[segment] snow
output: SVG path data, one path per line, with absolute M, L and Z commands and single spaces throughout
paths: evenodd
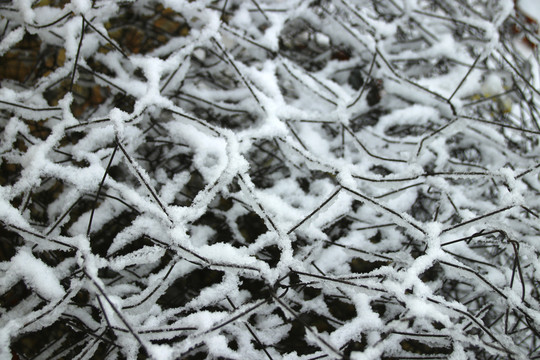
M 23 279 L 27 285 L 28 285 L 43 297 L 49 300 L 56 300 L 64 296 L 65 291 L 59 282 L 54 270 L 38 259 L 37 259 L 29 253 L 24 251 L 21 251 L 11 259 L 11 266 L 9 271 L 10 277 L 19 277 Z
M 517 3 L 518 8 L 529 16 L 536 20 L 539 24 L 540 22 L 540 9 L 537 2 L 534 0 L 518 0 Z
M 22 39 L 24 35 L 25 31 L 23 27 L 19 27 L 11 31 L 6 35 L 4 36 L 0 42 L 0 56 L 4 54 L 6 52 L 15 44 L 22 40 Z
M 73 9 L 75 13 L 79 13 L 84 15 L 86 13 L 91 9 L 92 5 L 92 4 L 90 0 L 75 0 L 70 2 L 70 4 Z
M 536 328 L 540 326 L 539 300 L 534 289 L 539 280 L 537 221 L 539 211 L 538 110 L 539 59 L 535 47 L 524 43 L 525 32 L 503 33 L 515 28 L 513 1 L 447 2 L 442 6 L 421 0 L 308 2 L 147 1 L 125 2 L 73 0 L 63 8 L 17 0 L 1 16 L 0 58 L 27 45 L 21 73 L 34 55 L 41 62 L 21 80 L 7 78 L 0 86 L 0 166 L 0 217 L 8 250 L 1 258 L 0 357 L 29 331 L 47 332 L 54 322 L 73 321 L 100 337 L 81 336 L 86 358 L 110 342 L 117 345 L 106 358 L 136 358 L 143 348 L 155 359 L 178 359 L 201 351 L 206 357 L 251 358 L 287 358 L 332 357 L 365 342 L 365 349 L 351 353 L 351 358 L 412 357 L 402 340 L 421 339 L 431 346 L 453 350 L 447 358 L 498 356 L 522 359 L 538 357 Z M 520 0 L 516 6 L 530 18 L 540 20 L 536 2 Z M 524 328 L 508 333 L 508 325 L 520 323 Z M 536 24 L 518 17 L 534 33 Z M 61 356 L 54 347 L 42 356 Z M 146 23 L 143 36 L 132 29 Z M 36 49 L 20 40 L 36 39 Z M 21 280 L 29 291 L 16 293 Z M 92 23 L 82 32 L 83 16 Z M 530 47 L 522 60 L 519 46 Z

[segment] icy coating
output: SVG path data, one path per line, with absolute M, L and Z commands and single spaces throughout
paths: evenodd
M 13 0 L 0 2 L 0 272 L 0 359 L 215 359 L 540 359 L 540 276 L 539 89 L 538 22 L 511 0 L 251 1 L 230 0 L 50 1 Z

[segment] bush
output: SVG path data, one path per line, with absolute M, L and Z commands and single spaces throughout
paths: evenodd
M 481 0 L 429 1 L 172 1 L 144 0 L 135 2 L 42 0 L 2 2 L 0 56 L 0 165 L 1 278 L 0 349 L 2 359 L 270 358 L 447 359 L 540 359 L 539 252 L 539 102 L 538 25 L 523 2 Z

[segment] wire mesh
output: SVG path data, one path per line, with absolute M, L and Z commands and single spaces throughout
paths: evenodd
M 474 0 L 404 1 L 211 1 L 181 2 L 145 0 L 136 1 L 1 1 L 0 28 L 0 167 L 0 267 L 0 352 L 5 359 L 138 359 L 260 358 L 459 359 L 540 359 L 538 176 L 539 95 L 538 24 L 511 1 Z

